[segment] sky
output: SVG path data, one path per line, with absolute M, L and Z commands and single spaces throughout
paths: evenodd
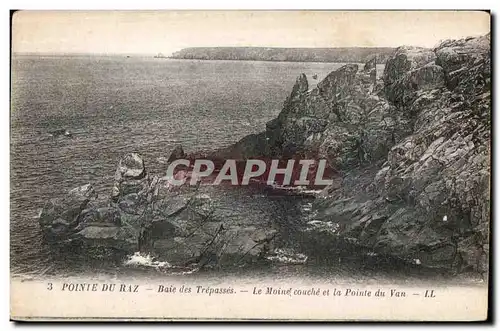
M 234 46 L 287 47 L 353 47 L 357 46 L 380 47 L 396 47 L 402 45 L 433 47 L 441 40 L 483 35 L 490 31 L 490 17 L 488 13 L 476 11 L 413 11 L 409 12 L 359 11 L 344 12 L 339 11 L 73 11 L 18 11 L 12 17 L 12 48 L 14 52 L 47 53 L 149 54 L 163 53 L 167 55 L 186 47 Z

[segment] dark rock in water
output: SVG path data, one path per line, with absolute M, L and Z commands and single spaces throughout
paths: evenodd
M 271 246 L 276 230 L 257 224 L 253 225 L 233 223 L 217 219 L 213 215 L 214 208 L 210 196 L 198 193 L 198 188 L 189 186 L 173 187 L 163 180 L 146 172 L 142 158 L 136 153 L 125 155 L 119 162 L 115 177 L 115 189 L 117 193 L 107 200 L 97 201 L 93 186 L 87 185 L 71 190 L 65 198 L 48 201 L 41 213 L 39 222 L 47 238 L 53 243 L 79 245 L 92 257 L 95 250 L 111 253 L 120 252 L 127 255 L 141 250 L 179 266 L 196 265 L 198 268 L 219 265 L 247 262 L 251 260 L 263 258 L 264 254 Z
M 168 159 L 168 163 L 170 163 L 176 160 L 181 159 L 185 159 L 187 156 L 183 149 L 181 145 L 177 145 L 171 153 L 170 157 Z
M 370 73 L 374 70 L 376 70 L 377 60 L 376 56 L 375 56 L 371 58 L 371 59 L 367 61 L 363 67 L 363 71 L 366 72 Z
M 420 93 L 427 90 L 432 90 L 444 85 L 444 73 L 443 68 L 432 62 L 407 72 L 401 76 L 402 77 L 390 85 L 386 85 L 385 90 L 387 99 L 394 104 L 404 106 L 410 105 L 418 96 L 418 92 Z
M 81 213 L 90 201 L 96 198 L 96 194 L 94 188 L 89 183 L 71 190 L 65 197 L 58 199 L 52 199 L 46 203 L 39 217 L 39 223 L 46 237 L 47 237 L 51 240 L 57 240 L 70 235 L 80 220 Z
M 54 130 L 49 132 L 49 133 L 52 137 L 56 137 L 63 136 L 71 138 L 73 134 L 66 129 L 57 129 L 59 130 Z
M 136 153 L 128 154 L 120 160 L 114 178 L 114 185 L 112 191 L 112 199 L 115 201 L 126 195 L 134 193 L 139 194 L 145 194 L 149 185 L 149 181 L 142 157 Z
M 120 177 L 118 178 L 131 179 L 140 179 L 144 177 L 146 173 L 145 171 L 144 162 L 140 155 L 135 153 L 128 154 L 120 160 L 117 170 L 117 175 L 115 175 Z

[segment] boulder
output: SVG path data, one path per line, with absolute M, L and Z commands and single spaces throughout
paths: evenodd
M 406 106 L 411 104 L 421 93 L 426 91 L 440 88 L 444 83 L 444 73 L 442 68 L 432 63 L 408 72 L 400 79 L 386 88 L 386 93 L 388 100 L 396 104 L 400 104 Z
M 92 208 L 85 210 L 81 212 L 82 222 L 78 225 L 81 227 L 93 225 L 100 226 L 121 226 L 121 214 L 118 208 L 110 206 L 104 206 L 102 207 Z
M 139 154 L 135 153 L 130 153 L 121 158 L 118 165 L 115 179 L 140 179 L 144 177 L 146 173 L 145 171 L 144 162 L 142 158 Z
M 94 189 L 91 184 L 87 184 L 73 189 L 67 193 L 67 195 L 61 198 L 51 199 L 46 203 L 41 212 L 38 220 L 44 234 L 47 237 L 51 240 L 58 240 L 62 238 L 65 238 L 73 232 L 75 228 L 81 220 L 81 214 L 86 208 L 89 202 L 97 197 Z
M 112 197 L 113 201 L 117 202 L 124 196 L 131 194 L 139 194 L 143 195 L 146 194 L 149 187 L 149 181 L 142 157 L 136 153 L 130 153 L 121 158 L 117 167 L 114 178 L 114 184 L 112 190 Z

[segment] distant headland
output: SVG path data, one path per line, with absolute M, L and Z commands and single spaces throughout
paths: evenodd
M 190 47 L 181 50 L 172 54 L 169 58 L 178 59 L 220 60 L 238 60 L 261 61 L 277 61 L 300 62 L 314 62 L 355 63 L 365 62 L 376 55 L 378 63 L 384 63 L 395 48 L 387 47 L 345 47 L 323 48 L 278 48 L 256 47 Z

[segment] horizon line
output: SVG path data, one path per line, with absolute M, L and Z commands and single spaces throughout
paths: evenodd
M 313 50 L 316 49 L 320 50 L 331 49 L 339 49 L 376 48 L 395 49 L 404 46 L 412 46 L 414 45 L 402 45 L 398 46 L 344 46 L 322 47 L 287 47 L 265 46 L 192 46 L 180 48 L 179 50 L 167 52 L 161 52 L 163 51 L 145 53 L 135 52 L 83 52 L 67 51 L 63 52 L 43 51 L 13 51 L 11 48 L 11 54 L 26 55 L 36 54 L 45 55 L 145 55 L 156 55 L 160 54 L 168 56 L 185 49 L 202 48 L 251 48 L 274 49 L 309 49 Z M 415 47 L 430 49 L 430 47 L 414 46 Z

